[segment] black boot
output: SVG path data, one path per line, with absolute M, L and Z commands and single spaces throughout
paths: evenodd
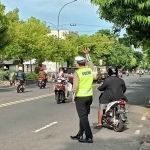
M 70 136 L 71 139 L 74 140 L 78 140 L 83 139 L 83 133 L 78 133 L 78 134 L 74 136 Z

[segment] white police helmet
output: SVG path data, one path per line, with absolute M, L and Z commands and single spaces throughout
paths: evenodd
M 75 64 L 78 63 L 85 63 L 86 61 L 86 59 L 85 58 L 81 56 L 77 56 L 76 58 L 75 56 Z
M 20 65 L 18 69 L 18 70 L 22 71 L 23 69 Z

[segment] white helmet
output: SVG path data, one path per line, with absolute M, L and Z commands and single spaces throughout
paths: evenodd
M 22 71 L 23 69 L 20 65 L 18 69 L 18 70 Z
M 85 58 L 81 56 L 77 56 L 76 58 L 75 56 L 75 63 L 82 63 L 86 62 L 86 59 Z

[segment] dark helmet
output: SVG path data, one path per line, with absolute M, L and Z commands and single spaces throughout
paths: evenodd
M 118 68 L 115 66 L 110 66 L 107 71 L 108 71 L 108 75 L 110 76 L 114 74 L 117 75 L 118 75 Z

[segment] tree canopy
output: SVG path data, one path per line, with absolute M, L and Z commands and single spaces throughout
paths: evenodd
M 65 33 L 63 39 L 59 39 L 56 37 L 49 34 L 51 31 L 49 27 L 47 27 L 45 23 L 34 17 L 29 18 L 27 21 L 20 20 L 19 15 L 19 9 L 17 8 L 5 14 L 5 8 L 2 4 L 0 5 L 1 11 L 1 17 L 3 18 L 3 22 L 1 22 L 1 26 L 5 29 L 3 32 L 0 32 L 0 38 L 4 37 L 0 42 L 0 46 L 3 42 L 3 48 L 1 48 L 1 53 L 3 57 L 8 59 L 15 58 L 20 59 L 22 64 L 24 59 L 27 61 L 35 58 L 39 64 L 40 63 L 46 60 L 57 62 L 61 64 L 67 61 L 68 66 L 73 65 L 74 57 L 78 55 L 83 55 L 83 49 L 88 47 L 92 51 L 90 51 L 92 59 L 95 65 L 99 65 L 99 60 L 102 59 L 103 61 L 103 65 L 117 65 L 121 68 L 133 68 L 137 66 L 141 60 L 141 57 L 138 57 L 138 53 L 137 55 L 130 46 L 129 42 L 124 38 L 118 40 L 117 31 L 113 32 L 103 29 L 98 31 L 94 34 L 89 36 L 90 35 L 80 35 L 76 32 Z M 101 5 L 104 7 L 106 5 Z

